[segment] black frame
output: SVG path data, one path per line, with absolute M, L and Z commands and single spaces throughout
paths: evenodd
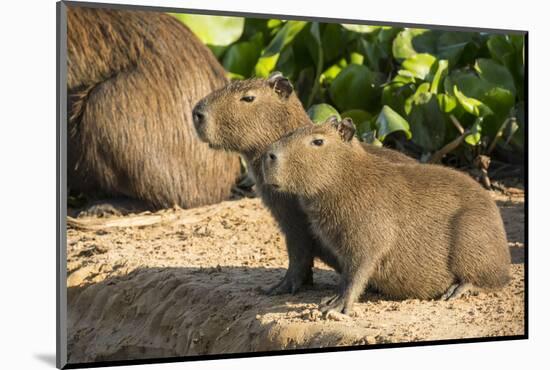
M 57 183 L 56 192 L 57 209 L 56 218 L 56 300 L 57 304 L 56 315 L 56 367 L 62 369 L 91 368 L 99 367 L 165 363 L 272 356 L 392 348 L 504 341 L 529 339 L 528 302 L 528 279 L 529 275 L 528 262 L 528 207 L 529 203 L 528 178 L 529 135 L 528 70 L 528 31 L 524 30 L 493 29 L 485 28 L 422 24 L 304 16 L 194 9 L 152 6 L 71 1 L 61 1 L 56 3 L 57 28 L 56 33 L 57 48 L 56 79 L 56 119 L 57 123 L 56 162 Z M 524 240 L 524 335 L 437 340 L 413 342 L 302 349 L 225 354 L 214 354 L 131 360 L 105 361 L 86 363 L 67 363 L 67 288 L 66 284 L 67 272 L 66 246 L 67 232 L 66 224 L 67 208 L 67 189 L 66 185 L 67 165 L 67 112 L 66 67 L 67 54 L 66 49 L 67 31 L 66 6 L 76 7 L 105 8 L 124 10 L 133 10 L 211 15 L 263 18 L 276 18 L 291 20 L 315 21 L 329 23 L 342 23 L 436 29 L 450 31 L 462 31 L 489 32 L 499 34 L 518 34 L 524 36 L 525 69 L 524 90 L 526 128 L 524 150 L 524 207 L 525 217 Z

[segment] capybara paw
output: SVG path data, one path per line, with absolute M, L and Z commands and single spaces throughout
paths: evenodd
M 441 296 L 440 300 L 451 300 L 463 297 L 469 294 L 474 294 L 478 292 L 473 285 L 469 283 L 462 283 L 460 284 L 455 284 L 451 285 L 447 291 Z
M 347 315 L 350 311 L 349 307 L 347 306 L 344 298 L 339 295 L 334 295 L 336 296 L 327 297 L 322 300 L 319 306 L 320 311 L 325 314 L 332 312 L 342 313 Z
M 78 217 L 102 217 L 121 216 L 122 212 L 116 207 L 111 204 L 106 203 L 99 204 L 93 205 L 84 210 L 78 213 Z
M 271 295 L 294 294 L 300 290 L 305 283 L 296 279 L 291 279 L 286 277 L 276 284 L 263 290 L 264 294 Z

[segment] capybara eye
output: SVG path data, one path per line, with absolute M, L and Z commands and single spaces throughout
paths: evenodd
M 255 100 L 255 96 L 244 96 L 240 99 L 242 100 L 240 101 L 251 102 Z
M 312 141 L 312 145 L 318 146 L 322 146 L 324 144 L 324 140 L 322 139 L 316 139 Z

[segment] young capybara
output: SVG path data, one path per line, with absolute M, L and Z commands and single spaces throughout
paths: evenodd
M 193 106 L 201 97 L 227 84 L 224 71 L 210 51 L 180 22 L 169 14 L 123 10 L 95 9 L 70 4 L 67 8 L 67 38 L 68 137 L 68 186 L 73 191 L 89 194 L 119 195 L 142 200 L 154 207 L 166 207 L 177 205 L 187 208 L 221 201 L 228 198 L 240 170 L 238 155 L 212 150 L 199 140 L 194 131 L 191 112 Z
M 341 270 L 339 292 L 322 306 L 322 312 L 332 310 L 347 313 L 368 283 L 387 296 L 399 299 L 410 298 L 429 299 L 441 297 L 448 298 L 459 296 L 470 288 L 495 289 L 504 286 L 509 280 L 510 256 L 502 220 L 499 211 L 491 197 L 480 185 L 468 176 L 457 171 L 437 165 L 414 164 L 396 165 L 363 149 L 354 137 L 355 128 L 351 120 L 345 119 L 335 124 L 329 122 L 316 126 L 306 125 L 271 146 L 263 159 L 264 182 L 276 188 L 282 194 L 297 196 L 310 221 L 313 232 L 336 257 Z
M 240 153 L 248 163 L 248 167 L 255 178 L 258 191 L 264 203 L 270 210 L 285 236 L 289 260 L 289 267 L 283 280 L 266 290 L 271 294 L 294 293 L 304 285 L 312 283 L 313 258 L 317 257 L 335 269 L 340 270 L 338 262 L 330 250 L 320 247 L 319 242 L 309 230 L 309 223 L 296 198 L 278 193 L 264 183 L 261 171 L 261 159 L 270 144 L 307 122 L 313 124 L 310 120 L 288 79 L 276 71 L 267 79 L 253 79 L 232 82 L 223 88 L 212 93 L 197 103 L 193 111 L 193 118 L 198 136 L 213 148 L 228 150 Z M 365 150 L 374 155 L 385 157 L 389 160 L 402 163 L 417 163 L 413 159 L 394 150 L 365 145 Z

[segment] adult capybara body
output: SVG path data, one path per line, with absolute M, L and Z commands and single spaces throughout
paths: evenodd
M 261 170 L 261 159 L 269 145 L 305 123 L 312 123 L 288 80 L 279 73 L 275 73 L 267 79 L 253 79 L 242 81 L 235 81 L 205 97 L 195 107 L 193 113 L 196 130 L 200 137 L 212 147 L 242 153 L 256 181 L 257 188 L 264 203 L 270 210 L 285 235 L 289 260 L 289 267 L 283 280 L 267 290 L 272 294 L 293 293 L 304 285 L 312 282 L 313 257 L 317 257 L 337 270 L 341 269 L 331 251 L 320 247 L 319 241 L 309 230 L 309 222 L 296 197 L 275 192 L 270 186 L 264 186 L 263 176 Z M 364 149 L 377 156 L 383 156 L 389 160 L 401 163 L 416 163 L 416 161 L 394 150 L 366 145 Z
M 417 164 L 395 165 L 362 149 L 357 140 L 353 138 L 354 127 L 350 120 L 345 120 L 335 125 L 331 123 L 302 127 L 273 145 L 264 157 L 264 181 L 278 189 L 282 193 L 299 197 L 302 206 L 310 221 L 313 232 L 336 257 L 341 268 L 341 281 L 339 293 L 322 308 L 347 312 L 368 283 L 391 298 L 413 298 L 428 299 L 457 295 L 468 287 L 491 289 L 503 287 L 509 279 L 510 256 L 502 220 L 498 209 L 489 194 L 467 175 L 441 166 Z
M 173 17 L 161 13 L 68 7 L 68 54 L 67 77 L 69 121 L 68 166 L 68 184 L 70 189 L 78 192 L 128 196 L 145 201 L 155 207 L 181 206 L 186 208 L 217 202 L 227 198 L 238 174 L 240 165 L 237 155 L 212 150 L 198 139 L 193 129 L 191 109 L 200 98 L 225 84 L 224 71 L 211 53 L 186 27 Z

